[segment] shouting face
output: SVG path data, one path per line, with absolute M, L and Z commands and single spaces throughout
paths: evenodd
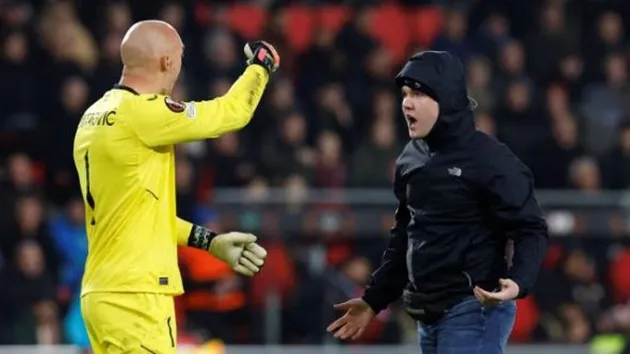
M 419 138 L 423 138 L 427 136 L 435 124 L 439 114 L 439 109 L 438 102 L 429 96 L 417 90 L 414 90 L 407 86 L 402 86 L 402 93 L 403 98 L 402 103 L 402 109 L 408 128 L 409 135 L 411 139 Z

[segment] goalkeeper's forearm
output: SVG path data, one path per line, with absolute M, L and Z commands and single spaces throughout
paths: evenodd
M 220 136 L 226 133 L 241 129 L 249 123 L 262 97 L 269 80 L 269 74 L 261 67 L 257 65 L 250 65 L 234 83 L 226 94 L 211 100 L 190 103 L 195 105 L 195 109 L 197 113 L 199 122 L 196 131 L 191 132 L 197 139 L 212 138 Z
M 177 218 L 177 228 L 178 244 L 182 246 L 187 246 L 202 249 L 208 251 L 210 247 L 211 240 L 218 234 L 206 228 L 191 223 L 180 218 Z

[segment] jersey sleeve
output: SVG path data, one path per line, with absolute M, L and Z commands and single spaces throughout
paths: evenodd
M 130 115 L 128 123 L 143 143 L 150 147 L 169 145 L 198 140 L 218 137 L 223 134 L 243 128 L 249 123 L 261 99 L 269 79 L 269 75 L 261 66 L 251 65 L 244 72 L 225 95 L 211 100 L 191 102 L 178 102 L 164 95 L 142 96 L 138 104 L 134 106 L 135 113 Z
M 178 217 L 176 220 L 178 245 L 182 246 L 186 246 L 188 245 L 188 241 L 193 225 L 192 223 L 182 219 Z

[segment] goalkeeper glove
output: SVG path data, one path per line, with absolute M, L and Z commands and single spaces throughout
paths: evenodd
M 274 72 L 278 69 L 280 62 L 280 57 L 274 47 L 265 41 L 259 40 L 260 41 L 249 42 L 244 46 L 244 51 L 247 58 L 247 64 L 250 65 L 255 64 L 263 66 L 268 72 L 270 74 Z
M 235 271 L 246 276 L 252 276 L 259 272 L 260 268 L 264 265 L 264 261 L 267 254 L 266 250 L 256 243 L 257 238 L 252 234 L 237 232 L 231 232 L 229 233 L 216 235 L 212 240 L 208 249 L 211 254 L 226 263 Z

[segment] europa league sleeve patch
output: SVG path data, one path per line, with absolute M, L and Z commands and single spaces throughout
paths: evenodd
M 165 97 L 165 103 L 169 110 L 173 112 L 178 113 L 184 112 L 186 108 L 186 104 L 182 102 L 173 100 L 169 97 Z

